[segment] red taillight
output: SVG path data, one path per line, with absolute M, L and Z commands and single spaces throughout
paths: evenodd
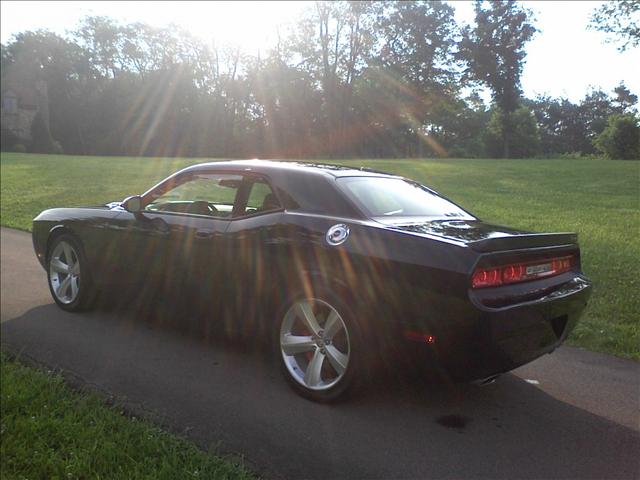
M 500 268 L 493 268 L 491 269 L 478 269 L 474 272 L 472 280 L 472 284 L 473 288 L 478 288 L 498 286 L 502 284 L 502 278 Z
M 496 287 L 501 285 L 521 282 L 560 274 L 570 270 L 573 266 L 574 260 L 573 256 L 562 257 L 523 263 L 519 263 L 487 268 L 477 268 L 472 277 L 472 288 L 478 288 Z

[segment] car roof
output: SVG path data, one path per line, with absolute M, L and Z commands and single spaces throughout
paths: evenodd
M 279 173 L 292 172 L 314 174 L 336 177 L 356 176 L 389 177 L 398 178 L 397 176 L 389 173 L 378 171 L 364 167 L 360 168 L 355 168 L 341 165 L 337 165 L 316 163 L 308 163 L 296 161 L 289 161 L 267 160 L 251 159 L 253 160 L 228 160 L 209 162 L 193 165 L 184 169 L 183 171 L 195 171 L 204 170 L 208 171 L 217 170 L 237 170 L 252 171 L 258 173 L 268 174 L 276 171 Z

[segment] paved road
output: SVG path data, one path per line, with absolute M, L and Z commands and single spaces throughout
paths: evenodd
M 43 271 L 36 262 L 28 234 L 5 229 L 1 233 L 1 348 L 19 353 L 41 364 L 61 369 L 79 381 L 92 385 L 119 398 L 135 411 L 149 413 L 173 430 L 182 433 L 206 448 L 213 446 L 226 453 L 241 453 L 262 476 L 281 478 L 590 478 L 640 478 L 640 364 L 566 347 L 508 375 L 491 386 L 408 387 L 390 381 L 348 403 L 331 406 L 313 404 L 292 394 L 274 365 L 259 354 L 205 340 L 152 315 L 141 319 L 131 311 L 104 310 L 80 315 L 64 313 L 51 303 Z M 442 422 L 445 416 L 453 416 L 453 422 Z

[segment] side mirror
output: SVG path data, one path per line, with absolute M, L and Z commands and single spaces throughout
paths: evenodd
M 142 211 L 142 199 L 139 195 L 135 195 L 126 198 L 123 202 L 122 207 L 127 211 L 131 213 L 138 213 Z

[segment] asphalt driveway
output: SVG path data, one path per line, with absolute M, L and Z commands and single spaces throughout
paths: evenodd
M 72 314 L 57 309 L 49 295 L 44 272 L 35 259 L 29 234 L 2 228 L 1 237 L 1 349 L 65 372 L 77 382 L 89 384 L 125 403 L 133 412 L 144 412 L 205 448 L 244 455 L 249 465 L 265 477 L 338 479 L 343 478 L 640 478 L 640 364 L 567 346 L 484 387 L 470 385 L 410 386 L 389 379 L 347 403 L 329 406 L 310 403 L 291 392 L 274 364 L 262 354 L 241 346 L 229 346 L 183 329 L 181 313 L 141 315 L 138 311 L 104 308 L 92 313 Z

